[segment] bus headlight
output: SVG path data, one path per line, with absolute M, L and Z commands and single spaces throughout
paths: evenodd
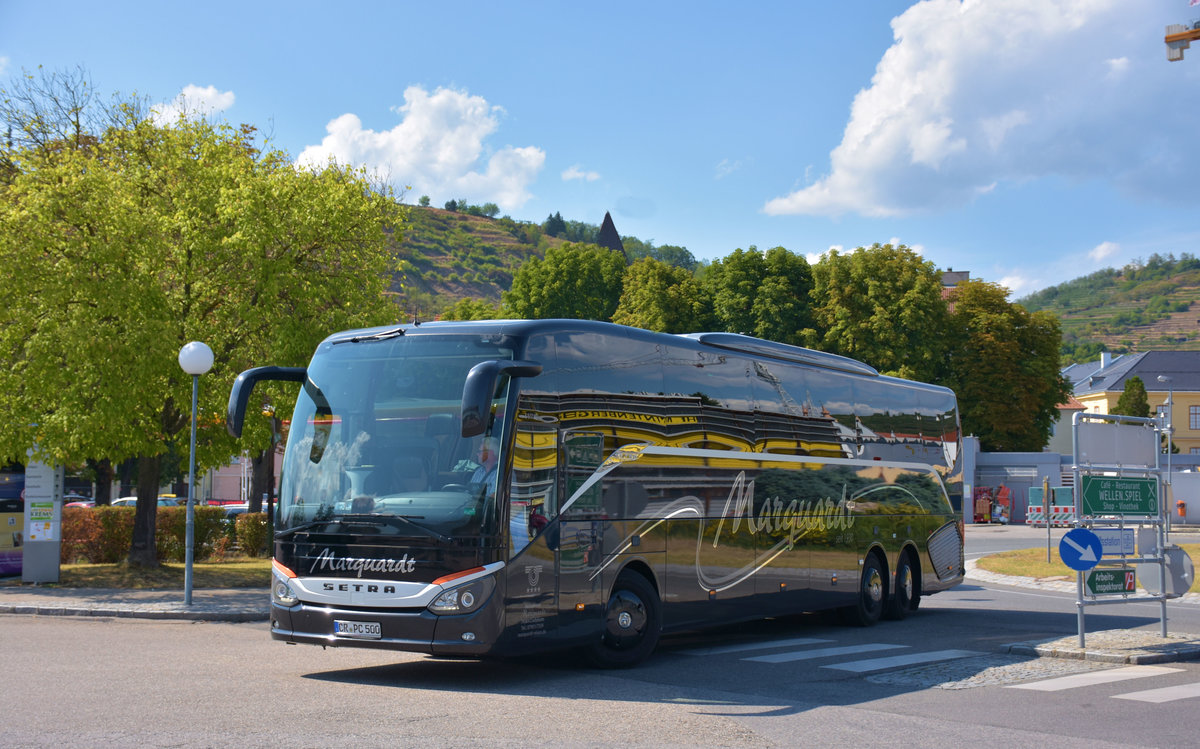
M 287 581 L 275 577 L 272 587 L 272 598 L 275 603 L 287 607 L 295 606 L 298 603 L 298 599 Z
M 480 608 L 495 589 L 494 576 L 489 575 L 444 591 L 431 603 L 426 608 L 436 614 L 461 614 L 470 613 Z

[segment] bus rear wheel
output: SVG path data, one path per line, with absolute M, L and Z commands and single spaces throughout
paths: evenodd
M 888 599 L 885 614 L 889 619 L 899 620 L 916 610 L 919 600 L 918 573 L 914 563 L 911 551 L 906 551 L 901 555 L 897 565 L 894 594 Z
M 856 604 L 847 608 L 845 612 L 850 623 L 860 626 L 870 626 L 876 624 L 882 616 L 886 601 L 885 574 L 877 552 L 870 552 L 863 563 L 859 585 L 858 595 Z
M 586 652 L 593 665 L 603 668 L 624 668 L 633 666 L 645 660 L 656 646 L 661 628 L 661 605 L 653 586 L 641 575 L 631 571 L 624 571 L 618 576 L 606 606 L 601 636 Z

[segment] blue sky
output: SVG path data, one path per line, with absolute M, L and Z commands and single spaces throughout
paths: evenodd
M 1156 253 L 1200 252 L 1200 43 L 1179 62 L 1166 61 L 1164 26 L 1200 20 L 1200 9 L 1186 0 L 996 0 L 723 2 L 346 2 L 72 2 L 0 0 L 0 79 L 29 69 L 86 66 L 98 91 L 144 94 L 168 113 L 179 104 L 257 126 L 300 162 L 337 160 L 366 166 L 408 190 L 406 203 L 426 193 L 438 207 L 451 198 L 497 203 L 512 218 L 541 222 L 550 212 L 597 225 L 610 210 L 620 233 L 663 244 L 684 245 L 699 259 L 721 258 L 737 248 L 779 246 L 816 258 L 825 250 L 901 241 L 938 265 L 1009 286 L 1015 296 Z

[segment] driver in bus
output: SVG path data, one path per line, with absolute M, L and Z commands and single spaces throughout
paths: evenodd
M 487 494 L 495 493 L 498 464 L 498 439 L 491 437 L 487 437 L 482 440 L 477 453 L 478 466 L 473 473 L 470 479 L 470 484 L 483 484 Z

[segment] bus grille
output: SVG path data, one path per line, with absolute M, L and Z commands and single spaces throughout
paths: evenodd
M 952 521 L 943 525 L 930 536 L 928 543 L 928 553 L 938 579 L 944 581 L 960 574 L 960 566 L 962 555 L 962 543 L 956 522 Z

